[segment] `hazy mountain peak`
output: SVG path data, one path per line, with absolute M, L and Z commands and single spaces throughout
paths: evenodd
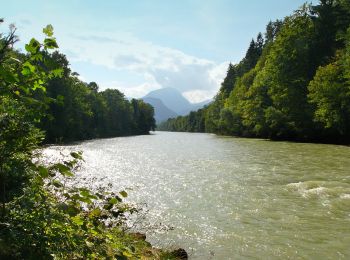
M 145 98 L 148 97 L 159 99 L 163 102 L 163 104 L 169 108 L 171 110 L 177 113 L 178 114 L 183 114 L 183 111 L 190 108 L 191 107 L 191 103 L 181 94 L 181 92 L 174 88 L 163 88 L 156 90 L 152 91 L 145 96 Z
M 178 116 L 178 114 L 171 110 L 166 106 L 164 104 L 160 99 L 146 96 L 147 97 L 142 98 L 144 102 L 145 102 L 153 106 L 155 113 L 154 117 L 157 123 L 159 123 L 165 121 L 170 118 L 174 118 Z
M 155 109 L 155 117 L 158 123 L 172 117 L 176 117 L 178 115 L 185 115 L 192 111 L 195 111 L 203 107 L 211 102 L 211 100 L 209 100 L 194 104 L 190 103 L 181 93 L 181 92 L 174 88 L 162 88 L 150 92 L 142 99 L 146 102 L 152 105 Z

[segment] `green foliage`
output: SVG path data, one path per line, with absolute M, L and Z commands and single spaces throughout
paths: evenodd
M 311 40 L 314 29 L 311 20 L 307 14 L 308 10 L 306 7 L 285 20 L 280 32 L 272 46 L 268 55 L 266 64 L 258 73 L 257 78 L 260 78 L 259 87 L 266 87 L 268 90 L 268 96 L 271 98 L 272 102 L 265 115 L 271 137 L 284 138 L 303 138 L 303 135 L 308 134 L 305 132 L 309 127 L 308 122 L 311 122 L 310 108 L 306 98 L 307 92 L 307 84 L 310 80 L 315 68 L 313 68 L 309 58 L 309 54 L 313 46 Z M 278 117 L 279 124 L 274 123 Z
M 43 32 L 46 36 L 51 37 L 53 36 L 53 26 L 51 25 L 47 25 L 44 29 L 43 27 Z
M 204 114 L 203 115 L 204 110 L 201 109 L 196 112 L 192 112 L 187 116 L 184 117 L 182 116 L 173 119 L 169 119 L 158 126 L 157 125 L 157 130 L 177 131 L 182 132 L 204 132 L 205 121 Z
M 278 34 L 283 24 L 284 23 L 280 20 L 273 21 L 275 22 L 270 21 L 266 27 L 265 38 L 265 44 L 268 44 L 273 42 Z
M 349 140 L 350 120 L 349 121 L 350 109 L 350 83 L 348 75 L 349 75 L 350 68 L 348 64 L 350 44 L 348 44 L 346 50 L 339 53 L 336 61 L 325 66 L 319 67 L 314 78 L 309 85 L 309 95 L 308 95 L 310 103 L 315 105 L 314 120 L 322 125 L 324 129 L 324 134 L 334 138 L 338 135 L 343 139 Z
M 237 74 L 236 67 L 234 66 L 230 63 L 227 71 L 227 75 L 224 80 L 221 86 L 220 93 L 223 97 L 221 98 L 227 98 L 231 92 L 234 86 L 238 75 Z
M 33 151 L 42 140 L 44 135 L 35 125 L 41 118 L 44 115 L 46 103 L 33 97 L 37 94 L 45 94 L 45 83 L 53 76 L 51 72 L 46 70 L 47 61 L 43 56 L 41 52 L 45 47 L 33 38 L 26 46 L 28 53 L 27 55 L 21 55 L 9 49 L 17 39 L 13 36 L 12 41 L 5 41 L 10 46 L 3 46 L 5 51 L 0 62 L 0 164 L 1 194 L 1 202 L 3 203 L 2 214 L 5 214 L 5 203 L 18 193 L 23 182 L 28 179 L 29 174 L 26 170 L 31 163 L 31 159 L 33 155 Z M 42 65 L 38 66 L 38 59 Z
M 348 102 L 348 90 L 345 86 L 344 82 L 339 82 L 339 77 L 341 73 L 340 67 L 336 64 L 331 64 L 319 68 L 315 77 L 309 86 L 310 94 L 309 93 L 310 102 L 316 104 L 317 108 L 315 112 L 315 120 L 323 123 L 326 128 L 339 127 L 345 125 L 342 121 L 343 117 L 341 116 L 342 112 L 342 108 L 346 109 L 346 105 Z

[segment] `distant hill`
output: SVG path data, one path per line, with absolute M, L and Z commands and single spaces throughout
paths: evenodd
M 170 110 L 174 112 L 178 115 L 187 115 L 189 112 L 198 110 L 211 102 L 211 100 L 206 101 L 194 104 L 189 102 L 177 89 L 171 88 L 163 88 L 156 90 L 152 91 L 146 95 L 143 99 L 144 100 L 148 98 L 158 99 L 159 100 Z M 156 110 L 156 114 L 160 112 L 155 109 Z
M 165 106 L 179 115 L 183 115 L 184 111 L 189 109 L 191 106 L 190 102 L 185 98 L 183 96 L 179 91 L 173 88 L 163 88 L 156 90 L 152 91 L 145 96 L 145 98 L 155 98 L 161 100 Z
M 165 121 L 170 118 L 174 118 L 178 116 L 178 114 L 166 107 L 160 99 L 149 97 L 145 97 L 144 96 L 143 101 L 153 106 L 155 111 L 155 116 L 156 123 L 159 123 Z

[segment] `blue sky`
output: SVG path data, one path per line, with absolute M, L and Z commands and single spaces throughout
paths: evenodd
M 175 87 L 194 103 L 213 97 L 219 88 L 229 62 L 237 63 L 243 57 L 251 39 L 264 30 L 269 20 L 280 19 L 290 14 L 305 2 L 304 0 L 196 0 L 106 0 L 102 1 L 90 0 L 62 0 L 58 1 L 28 0 L 14 0 L 10 1 L 0 0 L 1 8 L 0 16 L 5 18 L 6 24 L 1 27 L 2 32 L 10 22 L 16 24 L 21 41 L 17 48 L 21 48 L 31 37 L 42 38 L 41 29 L 48 24 L 52 24 L 61 50 L 68 58 L 74 71 L 78 72 L 84 81 L 96 81 L 101 89 L 110 88 L 118 88 L 129 97 L 141 97 L 152 90 L 164 87 Z

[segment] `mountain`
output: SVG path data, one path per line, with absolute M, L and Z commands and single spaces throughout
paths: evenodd
M 191 106 L 190 102 L 177 90 L 173 88 L 164 88 L 152 91 L 145 96 L 145 98 L 155 98 L 161 100 L 165 106 L 179 115 L 183 115 L 183 111 L 184 111 L 190 108 Z
M 143 100 L 143 101 L 153 106 L 154 108 L 155 114 L 154 118 L 155 116 L 156 123 L 159 123 L 165 121 L 170 118 L 174 118 L 178 116 L 178 114 L 171 110 L 167 107 L 164 104 L 160 99 L 156 98 L 149 97 L 145 97 L 141 99 Z
M 163 88 L 156 90 L 152 91 L 146 95 L 143 99 L 144 100 L 148 98 L 158 99 L 159 100 L 170 110 L 174 112 L 178 115 L 187 115 L 189 112 L 198 110 L 211 102 L 211 100 L 203 101 L 205 102 L 195 103 L 196 104 L 191 103 L 177 90 L 173 88 Z M 156 113 L 157 115 L 157 109 L 155 109 Z

